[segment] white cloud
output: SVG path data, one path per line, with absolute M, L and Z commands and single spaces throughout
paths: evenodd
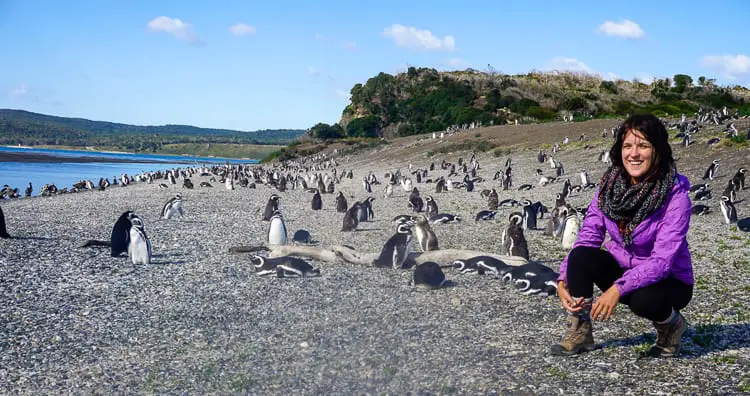
M 163 16 L 159 16 L 148 22 L 147 26 L 149 30 L 159 32 L 165 32 L 171 34 L 177 38 L 186 41 L 191 44 L 196 45 L 203 44 L 196 32 L 192 29 L 192 25 L 184 22 L 179 19 Z
M 597 31 L 605 34 L 606 35 L 638 39 L 645 37 L 645 33 L 641 27 L 636 23 L 627 19 L 618 22 L 614 22 L 609 20 L 598 26 Z
M 397 46 L 413 49 L 424 50 L 446 50 L 451 51 L 456 49 L 455 41 L 454 37 L 449 35 L 442 38 L 435 37 L 431 31 L 413 27 L 409 27 L 398 24 L 394 24 L 384 29 L 383 35 L 392 38 Z
M 701 62 L 704 67 L 717 71 L 729 79 L 733 80 L 744 75 L 750 75 L 750 57 L 742 54 L 736 55 L 714 55 L 704 56 Z
M 243 23 L 239 23 L 231 26 L 229 31 L 236 36 L 244 36 L 253 35 L 256 33 L 257 29 L 254 27 Z
M 554 70 L 580 72 L 593 73 L 591 69 L 583 62 L 577 59 L 573 58 L 560 57 L 556 57 L 551 60 L 549 69 Z
M 28 89 L 26 85 L 27 84 L 22 84 L 18 86 L 9 90 L 9 94 L 13 96 L 22 96 L 27 94 L 28 93 Z

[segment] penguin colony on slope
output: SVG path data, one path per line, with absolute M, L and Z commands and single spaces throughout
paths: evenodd
M 431 261 L 416 265 L 409 257 L 414 239 L 420 251 L 439 250 L 438 237 L 432 226 L 463 222 L 461 216 L 439 210 L 438 200 L 441 194 L 461 189 L 471 192 L 486 180 L 476 175 L 481 166 L 473 153 L 468 161 L 458 158 L 457 164 L 443 160 L 418 169 L 409 164 L 409 173 L 402 173 L 400 169 L 385 173 L 382 183 L 372 171 L 362 178 L 364 194 L 372 194 L 374 185 L 384 184 L 383 199 L 389 201 L 408 195 L 403 207 L 412 213 L 396 216 L 394 234 L 386 241 L 373 265 L 386 268 L 413 269 L 410 283 L 416 287 L 432 289 L 444 286 L 447 281 L 442 269 L 452 269 L 458 274 L 490 275 L 510 283 L 525 294 L 555 294 L 557 272 L 532 260 L 524 266 L 514 267 L 489 256 L 471 257 L 442 265 Z M 571 249 L 587 208 L 575 208 L 565 202 L 567 197 L 597 188 L 585 168 L 572 179 L 580 179 L 580 184 L 572 184 L 561 161 L 541 149 L 536 158 L 541 167 L 535 171 L 540 181 L 513 186 L 513 162 L 508 158 L 503 169 L 494 172 L 493 188 L 483 189 L 479 194 L 487 203 L 487 208 L 476 212 L 475 221 L 506 224 L 501 230 L 498 240 L 499 254 L 531 258 L 525 234 L 538 231 L 557 240 L 564 249 Z M 154 183 L 163 180 L 157 187 L 167 190 L 181 179 L 183 189 L 195 189 L 190 177 L 195 175 L 210 176 L 212 182 L 223 184 L 227 190 L 234 190 L 236 186 L 250 188 L 265 184 L 281 193 L 289 189 L 303 189 L 312 193 L 311 210 L 323 210 L 322 194 L 334 194 L 338 183 L 354 177 L 352 170 L 339 172 L 335 160 L 321 156 L 317 165 L 306 167 L 288 164 L 286 168 L 269 168 L 239 165 L 208 168 L 189 168 L 114 177 L 112 183 L 102 178 L 96 186 L 90 181 L 77 182 L 70 191 L 59 191 L 52 185 L 43 186 L 41 196 L 88 190 L 103 190 L 117 184 L 124 187 L 136 182 Z M 745 189 L 746 168 L 740 168 L 730 177 L 722 174 L 719 160 L 712 160 L 704 174 L 705 184 L 696 184 L 689 190 L 696 202 L 692 210 L 693 215 L 703 216 L 713 212 L 709 204 L 715 199 L 710 186 L 724 177 L 727 182 L 717 200 L 725 224 L 736 224 L 741 231 L 750 231 L 750 218 L 739 219 L 735 204 L 738 194 Z M 109 246 L 114 258 L 127 254 L 133 264 L 150 264 L 152 255 L 151 245 L 143 220 L 133 212 L 125 211 L 116 221 L 109 241 L 88 241 L 85 246 Z M 259 275 L 274 274 L 278 277 L 296 277 L 319 276 L 321 272 L 304 259 L 291 257 L 267 258 L 256 255 L 250 260 Z M 376 198 L 370 195 L 349 205 L 343 191 L 337 191 L 335 212 L 343 214 L 341 232 L 355 231 L 375 219 L 374 206 Z M 266 244 L 271 245 L 286 245 L 289 241 L 284 217 L 280 208 L 281 195 L 271 193 L 261 219 L 268 222 Z M 553 204 L 549 206 L 530 200 L 500 199 L 498 191 L 514 189 L 532 194 L 534 189 L 550 187 L 562 183 Z M 184 217 L 184 199 L 177 193 L 162 206 L 160 217 L 166 220 Z M 315 242 L 308 230 L 296 230 L 291 243 L 310 244 Z M 0 238 L 10 238 L 6 227 L 4 214 L 0 207 Z M 603 151 L 598 159 L 605 167 L 609 162 L 609 152 Z M 16 197 L 18 192 L 6 187 L 2 197 Z M 212 183 L 201 181 L 199 187 L 212 188 Z M 33 187 L 30 183 L 25 192 L 26 197 L 31 196 Z M 504 209 L 512 210 L 507 216 L 496 216 Z M 440 171 L 449 173 L 434 178 L 433 174 Z M 420 194 L 420 189 L 429 191 L 429 195 Z M 545 163 L 549 164 L 548 173 L 543 170 Z

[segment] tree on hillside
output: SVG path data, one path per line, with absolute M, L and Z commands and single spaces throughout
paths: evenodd
M 672 91 L 680 93 L 684 92 L 688 89 L 692 87 L 693 81 L 692 77 L 688 75 L 682 74 L 677 74 L 673 76 L 674 85 L 675 85 Z
M 318 123 L 309 130 L 309 136 L 320 139 L 335 139 L 344 137 L 345 135 L 343 128 L 338 124 L 329 125 L 325 123 Z
M 361 117 L 350 121 L 346 128 L 346 135 L 350 137 L 366 137 L 371 138 L 379 136 L 380 126 L 380 121 L 379 117 L 372 115 Z

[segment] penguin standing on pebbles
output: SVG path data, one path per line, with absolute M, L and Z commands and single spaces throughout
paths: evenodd
M 434 216 L 438 214 L 438 208 L 437 204 L 434 199 L 430 196 L 428 195 L 425 199 L 426 204 L 425 207 L 425 213 L 428 218 Z
M 274 212 L 278 211 L 279 207 L 279 201 L 280 197 L 276 194 L 272 194 L 269 198 L 264 210 L 263 221 L 269 221 L 274 214 Z
M 361 208 L 362 203 L 356 202 L 347 210 L 343 219 L 342 231 L 355 231 L 358 226 L 359 222 L 359 218 L 358 213 L 364 208 Z
M 529 200 L 527 199 L 522 201 L 523 209 L 523 229 L 529 229 L 533 230 L 537 228 L 537 207 Z
M 509 224 L 502 234 L 501 240 L 502 242 L 501 253 L 509 255 L 522 257 L 528 260 L 529 256 L 527 242 L 523 233 L 522 222 L 523 224 L 523 214 L 514 211 L 509 217 Z
M 736 223 L 738 220 L 737 212 L 734 205 L 727 196 L 722 196 L 720 202 L 721 210 L 725 223 L 728 224 Z
M 184 211 L 182 204 L 182 196 L 178 193 L 167 201 L 161 210 L 160 217 L 164 219 L 170 219 L 177 215 L 183 217 Z
M 417 217 L 414 227 L 417 238 L 418 243 L 423 252 L 438 250 L 439 248 L 438 244 L 438 240 L 428 221 L 424 215 Z
M 316 189 L 311 201 L 311 209 L 316 211 L 322 209 L 322 201 L 321 197 L 320 192 L 318 189 Z
M 488 209 L 492 211 L 496 211 L 498 209 L 499 199 L 497 191 L 493 187 L 490 191 L 490 192 L 488 196 Z
M 440 265 L 434 262 L 425 262 L 416 266 L 415 266 L 410 283 L 408 283 L 412 286 L 423 289 L 432 290 L 437 289 L 445 285 L 446 279 Z
M 713 160 L 711 164 L 707 169 L 704 174 L 703 179 L 713 180 L 716 178 L 716 174 L 719 166 L 719 160 Z
M 270 219 L 267 232 L 267 241 L 268 245 L 287 245 L 287 230 L 284 221 L 283 217 L 280 211 L 276 210 Z
M 396 233 L 387 240 L 382 249 L 379 256 L 373 261 L 373 265 L 377 267 L 386 268 L 403 269 L 411 250 L 411 242 L 413 237 L 411 229 L 413 225 L 412 221 L 411 222 L 399 223 L 396 228 Z
M 150 264 L 152 255 L 151 246 L 150 241 L 145 231 L 145 226 L 142 220 L 136 214 L 131 212 L 128 218 L 131 224 L 129 232 L 128 249 L 128 255 L 134 265 L 143 264 Z
M 336 198 L 336 211 L 340 213 L 344 213 L 348 210 L 348 205 L 347 201 L 345 197 L 341 191 L 340 190 Z

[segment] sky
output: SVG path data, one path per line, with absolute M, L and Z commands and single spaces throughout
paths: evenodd
M 352 86 L 382 72 L 397 74 L 412 66 L 450 70 L 477 69 L 513 74 L 552 70 L 586 71 L 610 79 L 639 79 L 645 82 L 678 74 L 714 78 L 720 84 L 750 86 L 750 1 L 680 1 L 590 1 L 390 1 L 244 1 L 140 0 L 118 1 L 0 0 L 0 108 L 21 109 L 45 114 L 142 125 L 184 124 L 202 127 L 247 130 L 294 128 L 304 130 L 319 122 L 336 123 L 348 102 Z

